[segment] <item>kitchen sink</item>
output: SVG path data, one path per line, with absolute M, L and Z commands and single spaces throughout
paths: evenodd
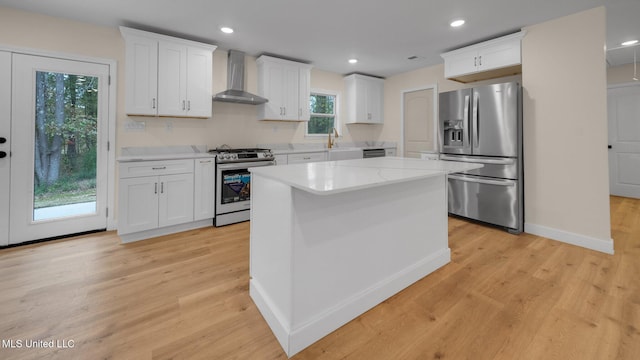
M 356 159 L 363 159 L 363 152 L 361 148 L 332 148 L 328 150 L 328 160 L 331 161 L 339 160 Z

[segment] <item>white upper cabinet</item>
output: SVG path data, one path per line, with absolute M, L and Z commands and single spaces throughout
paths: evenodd
M 126 113 L 136 115 L 147 115 L 156 116 L 158 111 L 157 108 L 158 101 L 157 97 L 158 79 L 158 41 L 150 38 L 134 35 L 125 35 L 125 31 L 120 28 L 126 38 L 126 55 L 125 59 L 126 69 Z
M 132 115 L 191 117 L 209 118 L 212 113 L 212 54 L 216 46 L 191 41 L 123 27 L 119 27 L 125 40 L 126 46 L 126 113 Z
M 357 74 L 352 74 L 344 78 L 345 82 L 346 97 L 347 115 L 346 123 L 351 124 L 356 123 L 379 124 L 383 124 L 384 81 L 383 79 Z
M 258 68 L 258 95 L 268 99 L 267 103 L 259 105 L 259 120 L 309 121 L 310 73 L 311 65 L 290 61 L 268 56 L 261 56 L 256 61 Z
M 495 39 L 456 50 L 447 53 L 441 54 L 445 62 L 445 78 L 458 81 L 464 83 L 506 76 L 521 73 L 521 40 L 524 35 L 524 31 Z

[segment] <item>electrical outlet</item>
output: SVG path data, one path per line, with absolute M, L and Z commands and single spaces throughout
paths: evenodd
M 125 123 L 125 131 L 130 132 L 140 132 L 145 130 L 146 125 L 144 121 L 135 121 L 131 120 L 126 122 Z

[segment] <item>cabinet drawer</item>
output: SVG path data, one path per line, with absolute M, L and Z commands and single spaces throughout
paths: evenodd
M 146 176 L 188 173 L 193 173 L 194 169 L 194 159 L 189 159 L 187 160 L 173 160 L 151 161 L 129 162 L 124 162 L 119 164 L 119 178 L 125 178 Z
M 288 154 L 288 164 L 304 163 L 311 162 L 326 161 L 326 156 L 325 152 L 316 152 L 314 153 L 308 153 Z

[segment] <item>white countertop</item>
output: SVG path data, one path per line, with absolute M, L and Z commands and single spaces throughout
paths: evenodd
M 319 195 L 326 195 L 421 179 L 480 168 L 484 165 L 433 160 L 428 161 L 417 159 L 390 157 L 375 158 L 320 162 L 275 166 L 249 168 L 251 172 L 286 184 L 304 191 Z
M 121 154 L 116 160 L 120 162 L 142 161 L 165 160 L 192 159 L 201 158 L 214 158 L 215 155 L 207 152 L 206 146 L 198 145 L 187 145 L 185 146 L 172 146 L 150 147 L 125 147 L 121 149 Z

